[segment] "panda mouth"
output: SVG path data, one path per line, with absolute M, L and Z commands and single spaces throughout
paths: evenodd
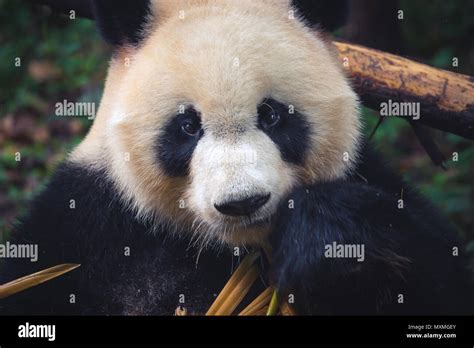
M 270 217 L 262 217 L 264 218 L 256 219 L 249 219 L 247 226 L 257 227 L 269 225 L 271 220 Z
M 225 222 L 238 228 L 253 228 L 264 227 L 269 225 L 271 221 L 271 217 L 269 216 L 255 216 L 249 215 L 251 216 L 246 216 L 238 218 L 227 218 Z

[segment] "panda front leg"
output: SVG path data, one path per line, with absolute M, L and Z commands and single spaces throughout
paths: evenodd
M 290 301 L 299 314 L 354 314 L 400 313 L 408 312 L 402 297 L 410 291 L 410 280 L 412 276 L 414 243 L 417 232 L 416 222 L 402 209 L 397 209 L 397 201 L 394 196 L 362 183 L 339 181 L 299 189 L 291 194 L 288 202 L 280 208 L 275 223 L 275 229 L 272 234 L 273 258 L 270 274 L 272 280 L 278 287 L 281 301 Z

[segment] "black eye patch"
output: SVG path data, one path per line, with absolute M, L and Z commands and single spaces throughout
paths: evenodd
M 188 175 L 189 171 L 189 165 L 195 148 L 199 140 L 203 136 L 203 131 L 201 127 L 201 120 L 199 115 L 191 106 L 181 114 L 176 115 L 166 125 L 157 141 L 156 145 L 159 163 L 167 175 L 175 177 L 184 176 Z
M 302 114 L 298 113 L 291 105 L 287 106 L 272 99 L 266 99 L 258 106 L 258 127 L 269 136 L 272 141 L 277 145 L 282 155 L 283 160 L 292 163 L 301 165 L 304 161 L 305 156 L 309 146 L 309 139 L 311 131 L 310 125 Z

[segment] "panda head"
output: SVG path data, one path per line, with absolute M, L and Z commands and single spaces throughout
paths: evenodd
M 252 1 L 248 0 L 158 1 L 133 2 L 118 11 L 114 2 L 96 1 L 95 11 L 104 36 L 115 48 L 100 110 L 90 133 L 73 155 L 73 159 L 105 168 L 126 200 L 142 217 L 159 219 L 158 223 L 167 223 L 192 232 L 195 240 L 203 243 L 222 242 L 233 245 L 261 243 L 271 230 L 272 218 L 295 187 L 343 177 L 356 157 L 360 125 L 357 99 L 344 76 L 337 57 L 317 33 L 310 29 L 287 0 Z

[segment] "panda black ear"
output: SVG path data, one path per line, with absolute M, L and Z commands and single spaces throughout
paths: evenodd
M 121 46 L 126 44 L 137 45 L 143 40 L 146 23 L 151 14 L 150 5 L 150 0 L 91 0 L 93 15 L 97 23 L 99 29 L 105 41 L 114 46 Z
M 292 4 L 310 25 L 317 25 L 322 27 L 323 29 L 331 31 L 341 27 L 346 21 L 348 13 L 348 0 L 293 0 Z

